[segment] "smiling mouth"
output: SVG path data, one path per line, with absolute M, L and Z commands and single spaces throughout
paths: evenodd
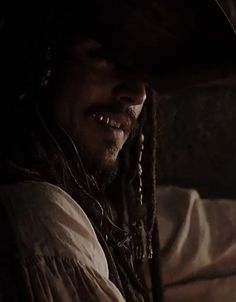
M 97 114 L 93 114 L 92 117 L 98 122 L 102 124 L 107 125 L 113 128 L 118 130 L 122 130 L 121 127 L 121 123 L 117 122 L 111 118 L 110 117 L 106 117 L 103 115 Z
M 102 113 L 94 113 L 93 115 L 92 113 L 92 118 L 98 122 L 98 123 L 109 127 L 116 130 L 121 131 L 128 132 L 131 126 L 131 121 L 122 114 L 118 114 L 110 113 L 112 114 Z

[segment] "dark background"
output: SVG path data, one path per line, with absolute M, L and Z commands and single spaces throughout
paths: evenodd
M 197 189 L 203 197 L 220 198 L 236 198 L 236 142 L 235 138 L 236 128 L 236 103 L 235 44 L 236 36 L 217 6 L 212 6 L 208 0 L 205 5 L 201 2 L 202 10 L 199 5 L 199 14 L 191 31 L 192 35 L 185 48 L 188 54 L 184 54 L 180 67 L 169 74 L 167 82 L 169 86 L 173 82 L 173 89 L 177 87 L 176 92 L 167 92 L 161 96 L 158 102 L 159 118 L 159 130 L 158 139 L 159 143 L 158 160 L 158 167 L 159 183 L 175 185 Z
M 232 77 L 185 90 L 170 96 L 163 97 L 159 102 L 159 135 L 158 139 L 159 143 L 158 162 L 159 183 L 164 184 L 171 184 L 198 189 L 203 197 L 230 198 L 236 198 L 236 141 L 235 137 L 236 133 L 236 77 Z

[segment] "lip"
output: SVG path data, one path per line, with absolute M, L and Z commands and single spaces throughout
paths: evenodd
M 110 125 L 107 125 L 115 129 L 124 131 L 126 133 L 130 132 L 131 128 L 131 119 L 126 115 L 122 113 L 116 113 L 100 112 L 98 113 L 94 112 L 94 113 L 90 115 L 95 119 L 99 121 L 100 120 L 105 120 L 109 119 L 110 121 Z

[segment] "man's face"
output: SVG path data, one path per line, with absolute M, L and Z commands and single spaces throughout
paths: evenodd
M 146 86 L 143 80 L 135 75 L 129 74 L 125 75 L 117 69 L 115 65 L 107 60 L 100 44 L 94 41 L 90 40 L 84 42 L 80 42 L 71 49 L 58 85 L 54 100 L 54 109 L 57 122 L 67 131 L 74 141 L 84 161 L 86 167 L 90 173 L 94 173 L 93 169 L 97 169 L 107 171 L 112 170 L 116 167 L 117 159 L 119 153 L 130 134 L 138 117 L 140 114 L 146 98 Z

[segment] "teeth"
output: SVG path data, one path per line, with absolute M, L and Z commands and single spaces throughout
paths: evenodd
M 115 122 L 117 121 L 112 120 L 111 119 L 110 124 L 112 127 L 120 128 L 120 123 Z
M 121 124 L 115 121 L 108 117 L 106 118 L 103 116 L 102 115 L 98 116 L 97 114 L 93 114 L 92 117 L 100 122 L 104 122 L 103 123 L 111 126 L 112 127 L 120 129 L 121 128 Z

